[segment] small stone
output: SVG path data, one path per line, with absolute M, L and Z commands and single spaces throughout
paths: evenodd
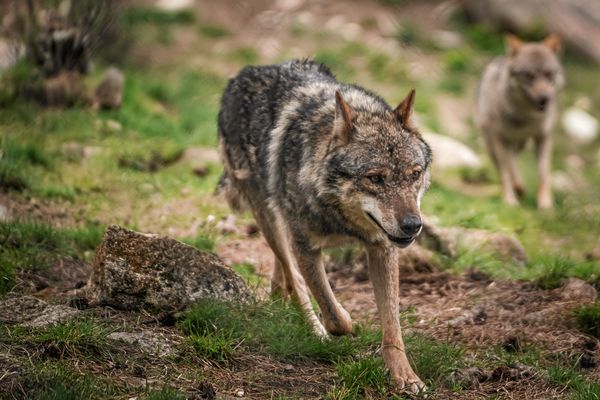
M 563 300 L 570 301 L 576 301 L 579 303 L 594 303 L 597 298 L 597 292 L 595 288 L 591 285 L 580 279 L 576 278 L 569 278 L 567 282 L 560 290 L 560 295 Z
M 0 204 L 0 222 L 5 222 L 10 221 L 11 217 L 10 212 L 7 206 Z
M 426 142 L 431 146 L 433 154 L 433 167 L 442 169 L 457 168 L 464 167 L 477 169 L 482 167 L 482 162 L 480 157 L 468 146 L 453 138 L 439 134 L 433 133 L 425 133 L 423 136 Z
M 199 166 L 192 169 L 193 174 L 198 177 L 203 178 L 207 176 L 209 172 L 207 167 L 205 166 Z
M 464 44 L 464 40 L 462 36 L 458 33 L 453 31 L 443 30 L 437 30 L 433 32 L 432 37 L 433 41 L 439 48 L 448 50 L 460 48 Z
M 244 397 L 245 393 L 246 392 L 242 389 L 238 389 L 237 391 L 236 389 L 235 396 L 238 397 Z
M 217 231 L 218 232 L 222 234 L 227 234 L 236 233 L 238 232 L 238 228 L 236 224 L 236 219 L 235 215 L 231 214 L 229 214 L 225 219 L 218 222 L 215 227 Z
M 94 102 L 95 106 L 101 109 L 115 109 L 121 106 L 123 96 L 124 78 L 122 71 L 115 67 L 110 67 L 106 72 L 102 80 L 96 88 L 94 92 Z
M 156 7 L 162 10 L 171 12 L 175 12 L 184 10 L 192 8 L 195 4 L 195 0 L 158 0 L 156 3 Z
M 105 124 L 107 129 L 114 132 L 118 132 L 122 131 L 122 124 L 118 121 L 110 119 L 108 120 L 106 120 Z
M 122 341 L 139 347 L 141 351 L 147 354 L 160 357 L 167 357 L 175 354 L 175 350 L 176 342 L 158 333 L 150 331 L 145 331 L 141 332 L 113 332 L 107 336 L 108 339 L 118 341 Z
M 27 327 L 44 327 L 60 323 L 65 323 L 77 316 L 80 312 L 73 308 L 62 305 L 52 305 L 40 299 L 29 296 L 11 298 L 0 302 L 0 322 L 18 323 Z
M 573 139 L 576 143 L 583 144 L 588 144 L 595 140 L 598 135 L 599 124 L 597 119 L 592 116 L 582 109 L 575 107 L 571 107 L 564 112 L 561 120 L 563 128 L 569 137 Z

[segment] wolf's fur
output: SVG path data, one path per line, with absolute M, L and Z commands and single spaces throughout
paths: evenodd
M 272 292 L 296 297 L 319 335 L 351 333 L 352 324 L 349 314 L 335 298 L 327 279 L 321 257 L 321 248 L 351 240 L 365 244 L 369 259 L 369 268 L 383 329 L 383 356 L 396 384 L 415 390 L 422 388 L 422 383 L 412 370 L 405 355 L 398 318 L 398 247 L 407 247 L 421 230 L 419 202 L 429 183 L 430 150 L 410 121 L 414 91 L 395 109 L 373 94 L 359 87 L 339 83 L 325 66 L 309 61 L 291 61 L 279 65 L 247 67 L 229 82 L 223 96 L 219 118 L 220 143 L 225 170 L 222 184 L 234 204 L 247 203 L 275 255 L 275 266 L 272 278 Z M 323 322 L 319 320 L 311 306 L 307 285 L 320 306 Z
M 476 113 L 476 122 L 484 136 L 489 153 L 499 172 L 502 182 L 503 200 L 509 204 L 518 204 L 517 196 L 523 194 L 525 189 L 516 165 L 516 156 L 530 139 L 534 141 L 538 163 L 539 184 L 537 202 L 539 208 L 550 208 L 554 205 L 549 181 L 550 175 L 552 144 L 551 129 L 556 116 L 557 95 L 564 83 L 563 73 L 557 54 L 560 44 L 558 37 L 553 35 L 549 36 L 542 42 L 522 42 L 511 34 L 507 38 L 507 55 L 496 59 L 488 65 L 483 74 L 478 93 Z

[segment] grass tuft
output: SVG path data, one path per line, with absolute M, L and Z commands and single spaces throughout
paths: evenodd
M 600 339 L 600 302 L 595 303 L 590 305 L 585 305 L 581 306 L 574 310 L 574 314 L 577 328 L 581 331 L 585 333 L 593 336 Z
M 81 358 L 83 357 L 92 358 L 106 354 L 108 346 L 107 336 L 109 331 L 105 325 L 97 323 L 91 320 L 74 320 L 67 323 L 54 325 L 40 331 L 36 330 L 32 331 L 26 340 L 43 347 L 45 355 L 55 358 L 74 357 Z
M 61 257 L 74 257 L 83 259 L 86 251 L 94 250 L 101 240 L 103 233 L 102 226 L 91 225 L 77 229 L 65 229 L 59 230 L 41 223 L 17 220 L 8 222 L 0 221 L 0 294 L 6 293 L 12 286 L 16 272 L 22 270 L 29 270 L 44 271 L 52 265 Z
M 333 399 L 343 399 L 348 400 L 362 398 L 376 398 L 386 393 L 388 385 L 386 372 L 383 361 L 380 357 L 371 356 L 366 358 L 357 360 L 341 361 L 336 364 L 336 372 L 340 381 L 342 386 L 333 390 L 328 394 L 328 398 Z

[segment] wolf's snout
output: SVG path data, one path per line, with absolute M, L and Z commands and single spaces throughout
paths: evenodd
M 537 108 L 541 111 L 544 111 L 549 101 L 549 97 L 547 96 L 541 96 L 537 98 L 536 103 Z
M 410 214 L 402 218 L 399 223 L 401 229 L 403 233 L 409 236 L 413 236 L 417 234 L 423 226 L 421 218 L 415 214 Z

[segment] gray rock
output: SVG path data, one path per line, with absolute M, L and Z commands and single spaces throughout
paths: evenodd
M 115 308 L 130 310 L 148 307 L 161 310 L 180 310 L 199 300 L 208 298 L 223 301 L 245 301 L 249 299 L 249 292 L 243 280 L 214 254 L 200 251 L 171 238 L 131 231 L 112 224 L 107 228 L 103 240 L 98 249 L 92 266 L 93 270 L 88 282 L 82 294 L 88 298 L 92 304 L 107 305 Z
M 482 162 L 480 158 L 471 148 L 457 140 L 444 135 L 433 133 L 425 133 L 423 136 L 426 142 L 431 146 L 433 154 L 433 167 L 442 169 L 466 167 L 469 168 L 481 168 Z
M 96 106 L 102 109 L 114 109 L 120 107 L 122 102 L 124 81 L 124 74 L 117 68 L 111 67 L 106 72 L 102 80 L 95 90 L 94 97 L 94 102 Z
M 113 332 L 107 336 L 108 339 L 118 341 L 122 341 L 133 345 L 139 347 L 141 351 L 152 356 L 165 357 L 175 355 L 177 342 L 172 339 L 167 337 L 161 333 L 149 331 L 144 331 L 142 332 Z
M 0 302 L 0 321 L 4 323 L 17 323 L 29 327 L 35 327 L 39 328 L 60 323 L 65 323 L 77 316 L 81 312 L 76 309 L 62 305 L 52 305 L 40 299 L 30 296 L 24 296 L 22 297 L 10 298 Z
M 560 295 L 563 300 L 570 301 L 575 301 L 581 303 L 594 303 L 597 298 L 597 291 L 593 286 L 582 280 L 577 278 L 569 278 L 566 284 L 560 288 Z
M 0 204 L 0 222 L 6 222 L 11 220 L 11 214 L 7 206 Z
M 470 229 L 459 227 L 439 227 L 433 224 L 429 221 L 425 221 L 423 232 L 421 235 L 422 242 L 428 247 L 441 252 L 452 258 L 456 258 L 461 247 L 470 250 L 480 250 L 491 253 L 494 257 L 501 260 L 523 265 L 527 262 L 527 256 L 525 250 L 519 241 L 515 238 L 501 233 L 477 229 Z

